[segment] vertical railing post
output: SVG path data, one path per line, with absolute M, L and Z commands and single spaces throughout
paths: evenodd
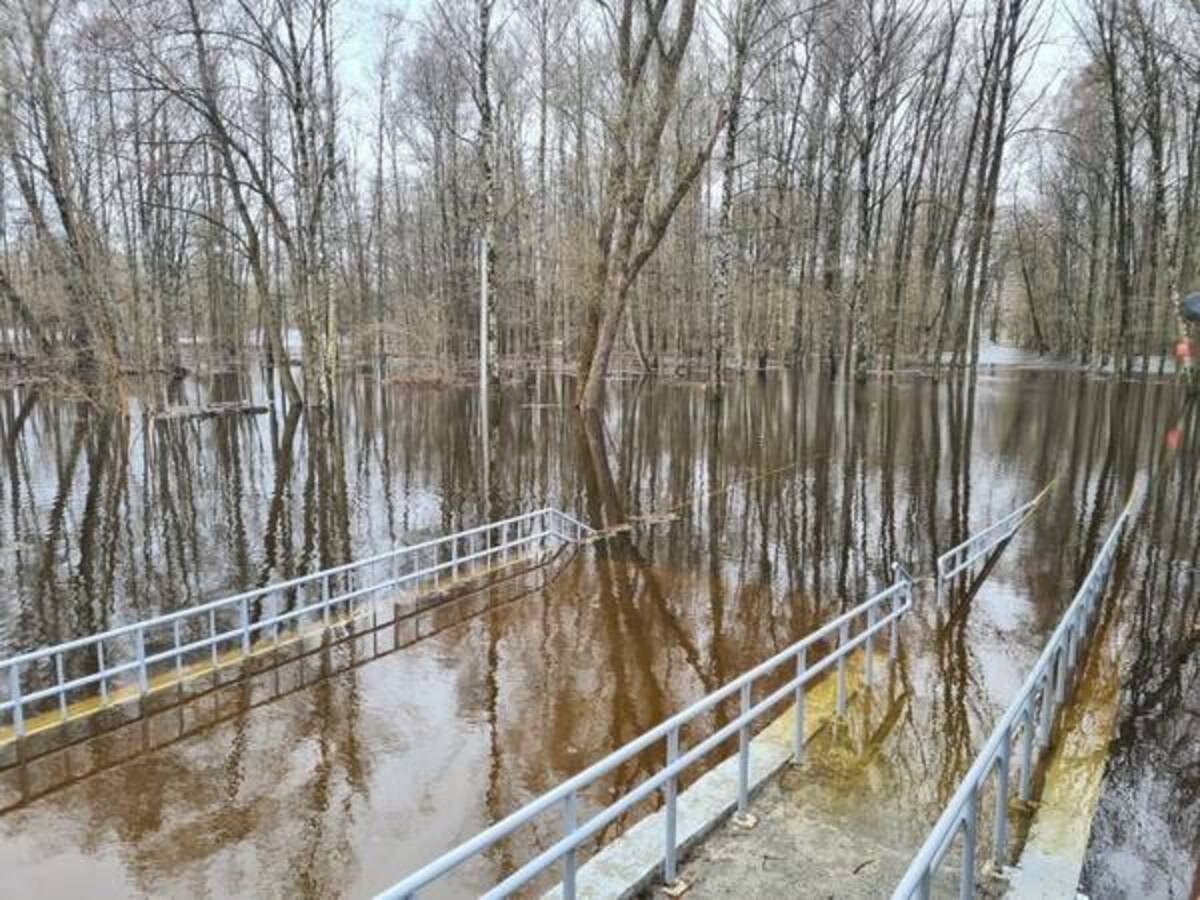
M 96 643 L 97 667 L 102 703 L 107 703 L 108 697 L 108 688 L 106 674 L 106 666 L 102 640 L 98 640 Z
M 993 862 L 997 871 L 1001 871 L 1007 864 L 1008 840 L 1008 804 L 1011 737 L 1011 730 L 1006 729 L 997 763 L 997 777 L 993 835 Z
M 217 633 L 215 608 L 210 611 L 209 621 L 210 627 L 210 644 L 211 658 L 214 669 L 216 668 L 218 661 L 218 651 L 216 639 Z
M 800 683 L 795 687 L 794 698 L 793 758 L 793 763 L 799 763 L 803 756 L 805 741 L 806 693 L 806 684 Z M 802 678 L 807 670 L 807 646 L 802 646 L 798 652 L 796 660 L 796 678 Z
M 173 637 L 175 668 L 178 677 L 182 672 L 181 629 L 180 624 L 180 619 L 176 618 L 173 622 Z
M 57 685 L 59 690 L 58 697 L 61 717 L 64 722 L 68 719 L 68 708 L 65 690 L 63 688 L 65 681 L 63 654 L 60 652 L 55 655 L 55 664 Z
M 873 604 L 867 611 L 867 637 L 864 643 L 864 680 L 867 691 L 871 689 L 873 681 L 873 648 L 874 638 L 873 629 L 877 617 L 876 608 Z
M 961 864 L 959 890 L 960 900 L 970 900 L 974 897 L 975 885 L 974 871 L 975 867 L 976 834 L 977 822 L 977 799 L 978 787 L 973 787 L 968 796 L 963 821 L 963 848 Z
M 139 693 L 144 694 L 148 692 L 148 676 L 146 664 L 145 637 L 143 628 L 138 628 L 135 632 L 135 641 L 136 659 L 138 666 L 138 681 Z
M 14 734 L 19 738 L 25 735 L 24 720 L 24 715 L 20 680 L 19 665 L 15 663 L 10 665 L 8 670 L 9 692 L 9 699 L 13 703 L 12 712 L 12 718 Z
M 322 608 L 322 615 L 324 627 L 328 629 L 330 622 L 330 592 L 329 575 L 324 575 L 321 580 Z
M 676 880 L 677 872 L 677 778 L 673 775 L 664 782 L 665 830 L 664 883 L 669 886 Z M 667 734 L 666 763 L 667 767 L 672 766 L 678 757 L 679 735 L 679 728 L 672 728 Z
M 743 720 L 738 732 L 738 785 L 737 810 L 739 814 L 744 814 L 748 811 L 749 797 L 749 760 L 750 738 L 750 723 L 746 715 L 750 712 L 751 685 L 748 681 L 741 686 L 740 697 L 740 716 Z
M 843 649 L 849 640 L 849 621 L 842 623 L 839 630 L 839 635 L 836 691 L 836 711 L 839 716 L 846 714 L 847 704 L 847 685 L 846 656 Z
M 1039 745 L 1044 747 L 1049 745 L 1052 724 L 1054 700 L 1054 689 L 1053 685 L 1054 673 L 1054 667 L 1051 663 L 1044 675 L 1041 693 L 1042 697 L 1042 704 L 1040 714 Z
M 1068 676 L 1066 657 L 1066 649 L 1064 645 L 1060 644 L 1051 667 L 1057 671 L 1055 690 L 1055 705 L 1061 704 L 1065 700 L 1066 688 Z
M 457 580 L 458 574 L 458 540 L 452 537 L 450 540 L 451 554 L 451 562 L 450 575 L 452 581 Z
M 920 900 L 929 900 L 930 896 L 930 891 L 931 873 L 928 863 L 922 872 L 921 877 L 916 890 L 916 897 Z
M 898 644 L 898 627 L 899 611 L 901 603 L 901 592 L 898 591 L 891 596 L 890 611 L 891 618 L 889 628 L 889 659 L 893 664 L 897 658 Z M 903 595 L 906 602 L 911 602 L 911 583 L 905 579 Z
M 241 602 L 242 648 L 243 656 L 249 656 L 251 648 L 251 640 L 249 607 L 248 598 L 243 598 Z
M 573 847 L 564 854 L 562 864 L 562 894 L 568 900 L 572 900 L 576 895 L 576 851 Z M 576 812 L 577 798 L 576 793 L 573 789 L 563 799 L 563 837 L 570 837 L 576 829 Z
M 1032 696 L 1027 701 L 1023 713 L 1022 736 L 1022 757 L 1019 790 L 1020 799 L 1027 802 L 1031 796 L 1034 741 L 1034 727 L 1031 706 Z

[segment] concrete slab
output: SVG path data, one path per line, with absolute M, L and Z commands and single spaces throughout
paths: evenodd
M 691 884 L 690 897 L 774 898 L 783 896 L 802 897 L 873 898 L 888 897 L 910 861 L 909 855 L 845 828 L 823 821 L 820 815 L 796 809 L 791 787 L 786 784 L 791 775 L 785 775 L 766 788 L 754 805 L 760 824 L 750 833 L 724 827 L 702 844 L 689 861 L 682 876 Z
M 665 858 L 665 814 L 661 809 L 641 820 L 585 863 L 577 873 L 577 896 L 585 900 L 635 897 L 660 878 Z M 678 796 L 677 831 L 680 858 L 729 818 L 736 809 L 737 785 L 737 758 L 735 754 L 701 777 Z M 750 746 L 750 791 L 753 798 L 777 774 L 792 762 L 792 737 L 795 719 L 795 707 L 787 706 L 786 711 L 752 739 Z M 806 692 L 804 734 L 807 744 L 835 718 L 836 696 L 836 669 L 831 669 Z M 862 679 L 861 655 L 855 654 L 847 667 L 847 683 L 851 698 L 858 692 Z M 876 654 L 875 673 L 883 671 L 887 664 L 887 654 Z M 556 887 L 544 895 L 549 900 L 562 897 L 561 887 Z
M 889 830 L 869 818 L 870 799 L 852 816 L 846 816 L 844 785 L 836 778 L 827 778 L 825 755 L 836 756 L 845 749 L 846 734 L 823 733 L 810 749 L 810 760 L 803 765 L 784 769 L 766 785 L 752 807 L 759 824 L 751 831 L 741 831 L 726 824 L 716 829 L 695 849 L 680 873 L 689 886 L 688 898 L 888 898 L 911 862 L 914 848 L 888 840 Z M 932 885 L 932 897 L 958 897 L 958 852 L 950 851 Z M 980 884 L 976 896 L 983 898 L 998 896 L 992 885 Z

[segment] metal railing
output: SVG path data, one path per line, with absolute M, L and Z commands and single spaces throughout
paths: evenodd
M 1020 771 L 1018 791 L 1021 800 L 1030 800 L 1036 741 L 1041 748 L 1049 745 L 1056 707 L 1065 700 L 1067 688 L 1079 658 L 1079 648 L 1087 632 L 1114 561 L 1120 535 L 1136 508 L 1139 496 L 1136 492 L 1123 509 L 1082 584 L 1020 690 L 983 747 L 894 892 L 892 900 L 907 900 L 911 897 L 928 898 L 934 875 L 960 833 L 963 837 L 958 891 L 961 898 L 974 897 L 978 809 L 984 788 L 993 772 L 996 778 L 993 823 L 993 863 L 998 869 L 1007 865 L 1009 821 L 1010 765 L 1014 739 L 1020 737 Z
M 567 900 L 576 897 L 577 849 L 634 806 L 661 791 L 664 810 L 664 880 L 669 883 L 676 879 L 678 844 L 676 831 L 679 776 L 731 737 L 737 735 L 737 810 L 744 814 L 749 803 L 749 762 L 752 725 L 784 701 L 793 702 L 796 711 L 792 753 L 798 761 L 803 754 L 805 691 L 807 683 L 833 665 L 837 665 L 837 712 L 844 715 L 847 702 L 847 658 L 861 646 L 865 652 L 864 679 L 871 683 L 875 636 L 885 628 L 890 630 L 889 653 L 894 660 L 897 649 L 897 619 L 912 607 L 912 579 L 898 566 L 894 566 L 895 580 L 889 587 L 630 742 L 378 895 L 377 900 L 406 899 L 550 810 L 560 810 L 563 837 L 485 893 L 488 898 L 506 897 L 557 863 L 561 866 L 562 891 Z M 654 774 L 583 822 L 576 820 L 580 793 L 609 772 L 655 745 L 662 745 L 665 763 Z M 738 716 L 687 750 L 680 746 L 681 730 L 735 694 L 740 699 Z M 751 701 L 754 683 L 782 670 L 795 675 L 756 704 Z M 817 642 L 833 637 L 837 646 L 813 663 L 808 663 L 808 650 Z M 851 631 L 856 622 L 862 626 L 852 638 Z
M 582 540 L 594 530 L 563 512 L 547 508 L 377 555 L 200 605 L 22 654 L 0 662 L 0 689 L 8 692 L 0 707 L 16 738 L 25 735 L 28 713 L 58 712 L 57 720 L 68 720 L 70 696 L 99 694 L 100 706 L 149 693 L 160 675 L 176 685 L 202 661 L 203 671 L 275 646 L 310 623 L 314 633 L 354 614 L 357 608 L 375 600 L 381 592 L 397 588 L 412 589 L 465 574 L 477 577 L 479 565 L 498 560 L 502 566 L 520 560 L 520 551 L 543 551 Z
M 440 636 L 539 591 L 556 580 L 571 563 L 566 553 L 562 559 L 528 567 L 532 577 L 513 580 L 487 596 L 487 602 L 454 602 L 457 598 L 420 595 L 429 603 L 377 603 L 361 611 L 360 625 L 288 653 L 263 658 L 263 666 L 255 668 L 255 676 L 274 675 L 260 678 L 252 695 L 236 703 L 218 703 L 206 707 L 203 716 L 188 713 L 189 705 L 212 697 L 224 684 L 203 684 L 184 696 L 166 697 L 147 712 L 154 718 L 152 727 L 125 729 L 119 753 L 85 753 L 72 756 L 71 766 L 46 765 L 40 761 L 110 729 L 104 726 L 81 735 L 63 735 L 62 740 L 23 748 L 21 753 L 0 753 L 0 781 L 16 788 L 0 791 L 0 816 L 152 752 L 156 753 L 286 698 L 311 690 L 317 683 L 368 667 L 377 661 Z M 325 652 L 338 646 L 353 647 L 353 652 Z M 128 717 L 121 717 L 112 727 L 127 724 Z
M 1032 514 L 1053 486 L 1052 481 L 1034 498 L 936 558 L 936 571 L 938 595 L 941 599 L 943 586 L 965 571 L 988 554 L 997 546 L 1012 537 Z

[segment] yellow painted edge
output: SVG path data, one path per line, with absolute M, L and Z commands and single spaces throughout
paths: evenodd
M 323 621 L 304 629 L 281 629 L 278 639 L 263 637 L 252 643 L 249 653 L 243 653 L 240 647 L 218 654 L 215 662 L 210 658 L 161 673 L 148 680 L 148 690 L 143 694 L 135 683 L 108 690 L 106 698 L 97 693 L 69 703 L 64 713 L 60 707 L 24 719 L 24 737 L 28 738 L 86 718 L 105 710 L 178 686 L 252 658 L 265 655 L 317 636 L 332 628 L 346 625 L 368 617 L 376 610 L 372 603 L 348 615 L 331 616 L 328 625 Z M 468 574 L 442 582 L 430 590 L 407 599 L 415 603 L 471 582 L 484 578 L 528 560 L 531 556 L 519 556 L 501 563 L 471 570 Z M 18 739 L 12 725 L 0 726 L 0 749 Z M 167 661 L 160 661 L 154 665 L 165 665 Z M 227 640 L 238 640 L 236 634 Z M 203 652 L 198 649 L 189 652 Z
M 1057 741 L 1047 762 L 1041 795 L 1009 892 L 1012 897 L 1035 897 L 1059 888 L 1073 892 L 1082 870 L 1092 823 L 1099 800 L 1103 775 L 1109 754 L 1110 741 L 1117 722 L 1120 697 L 1119 666 L 1106 662 L 1079 674 L 1074 687 L 1076 696 L 1068 703 Z
M 805 713 L 804 734 L 806 743 L 816 736 L 836 715 L 836 700 L 837 666 L 832 664 L 814 684 L 807 687 L 805 695 Z M 756 736 L 756 740 L 790 747 L 794 728 L 795 712 L 795 703 L 788 703 L 784 712 L 778 716 Z M 857 692 L 865 679 L 861 653 L 855 652 L 847 660 L 847 701 Z M 875 681 L 876 685 L 884 676 L 889 660 L 887 653 L 875 651 Z

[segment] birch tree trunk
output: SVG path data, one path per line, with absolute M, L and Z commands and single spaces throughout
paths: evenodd
M 481 222 L 484 251 L 482 260 L 483 276 L 488 286 L 484 319 L 484 333 L 479 336 L 486 353 L 486 379 L 489 385 L 499 386 L 499 353 L 497 319 L 496 245 L 495 127 L 489 80 L 492 0 L 479 0 L 478 7 L 479 47 L 478 52 L 476 98 L 480 119 L 480 163 L 482 199 Z

